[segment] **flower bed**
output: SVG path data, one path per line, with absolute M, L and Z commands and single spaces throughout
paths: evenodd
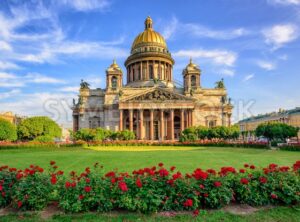
M 271 204 L 292 205 L 300 202 L 300 160 L 291 167 L 285 166 L 280 167 L 275 164 L 271 164 L 265 168 L 257 168 L 253 165 L 245 164 L 243 169 L 236 169 L 232 167 L 223 167 L 218 171 L 211 169 L 204 170 L 199 168 L 190 173 L 184 175 L 173 166 L 168 168 L 162 163 L 152 167 L 135 170 L 131 173 L 114 171 L 103 173 L 102 166 L 96 163 L 92 169 L 87 167 L 83 173 L 71 172 L 67 174 L 59 170 L 55 162 L 51 161 L 47 171 L 38 166 L 32 165 L 24 170 L 17 169 L 6 166 L 0 167 L 0 208 L 10 205 L 20 210 L 40 210 L 50 203 L 56 203 L 67 212 L 99 211 L 104 212 L 122 209 L 130 211 L 148 213 L 162 211 L 180 211 L 184 210 L 193 211 L 197 215 L 200 209 L 220 208 L 232 202 L 249 204 L 255 206 L 259 206 Z
M 288 145 L 280 146 L 280 150 L 296 151 L 300 151 L 300 143 L 296 144 L 292 144 Z
M 215 139 L 210 140 L 202 140 L 181 142 L 177 141 L 160 141 L 130 140 L 126 141 L 122 140 L 104 141 L 93 141 L 89 142 L 81 141 L 77 141 L 73 143 L 53 143 L 55 142 L 44 143 L 35 141 L 29 142 L 0 142 L 0 149 L 19 148 L 26 148 L 43 147 L 47 148 L 48 147 L 52 148 L 57 147 L 75 147 L 98 146 L 195 146 L 218 147 L 230 147 L 253 148 L 264 149 L 268 148 L 267 143 L 259 142 L 246 142 L 230 141 Z

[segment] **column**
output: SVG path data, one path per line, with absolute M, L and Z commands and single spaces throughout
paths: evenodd
M 143 72 L 142 68 L 142 64 L 143 62 L 141 60 L 140 65 L 140 75 L 139 79 L 142 80 L 142 72 Z
M 189 119 L 188 110 L 185 110 L 186 122 L 186 128 L 190 127 L 189 126 Z
M 129 130 L 132 131 L 133 131 L 133 111 L 131 108 L 129 111 Z
M 139 110 L 139 139 L 142 139 L 140 140 L 144 139 L 144 134 L 143 131 L 144 133 L 143 126 L 143 110 Z
M 173 140 L 174 140 L 174 110 L 172 109 L 170 113 L 170 117 L 171 119 L 170 124 L 171 122 L 171 127 L 170 131 L 171 135 L 170 139 Z
M 185 120 L 184 115 L 184 111 L 182 108 L 180 111 L 181 116 L 180 121 L 181 121 L 180 124 L 180 131 L 182 132 L 183 131 L 185 127 L 184 126 L 184 118 Z
M 150 111 L 150 140 L 154 140 L 154 111 L 152 108 Z
M 164 140 L 164 110 L 160 110 L 160 139 L 163 140 Z
M 194 126 L 194 110 L 191 110 L 190 113 L 191 119 L 190 117 L 191 121 L 191 126 Z
M 119 131 L 122 131 L 123 129 L 123 110 L 122 109 L 119 111 L 120 113 L 119 119 L 120 117 L 119 122 Z
M 146 71 L 145 76 L 145 80 L 148 80 L 150 75 L 149 68 L 149 63 L 147 59 L 146 66 Z

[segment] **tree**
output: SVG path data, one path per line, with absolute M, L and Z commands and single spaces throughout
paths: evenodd
M 57 138 L 61 137 L 62 133 L 62 131 L 58 124 L 49 118 L 47 117 L 41 116 L 39 117 L 34 117 L 28 118 L 24 120 L 19 124 L 17 128 L 18 138 L 22 140 L 32 140 L 39 136 L 48 136 L 53 138 Z
M 263 123 L 259 125 L 258 126 L 255 131 L 256 136 L 258 137 L 262 136 L 268 139 L 269 143 L 270 142 L 279 140 L 284 141 L 288 138 L 296 137 L 299 130 L 299 128 L 288 125 L 284 123 Z
M 14 125 L 8 121 L 0 118 L 0 141 L 15 141 L 17 138 L 17 133 L 15 125 Z

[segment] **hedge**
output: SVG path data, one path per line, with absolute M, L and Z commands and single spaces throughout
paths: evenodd
M 211 169 L 204 170 L 199 168 L 190 173 L 183 174 L 173 166 L 166 168 L 163 163 L 153 166 L 135 170 L 131 173 L 113 171 L 104 173 L 101 165 L 97 163 L 91 168 L 87 167 L 84 172 L 80 173 L 75 172 L 65 173 L 59 170 L 55 162 L 51 160 L 49 169 L 46 173 L 42 167 L 32 165 L 24 170 L 4 166 L 0 167 L 0 206 L 5 207 L 10 205 L 19 210 L 41 210 L 51 202 L 55 201 L 61 209 L 67 212 L 76 212 L 93 211 L 108 212 L 114 210 L 126 210 L 136 212 L 148 213 L 162 211 L 194 211 L 196 215 L 199 209 L 215 209 L 220 208 L 230 203 L 247 204 L 254 206 L 275 205 L 292 205 L 300 203 L 300 160 L 291 167 L 285 166 L 280 167 L 273 163 L 264 168 L 257 168 L 253 165 L 247 164 L 241 169 L 236 169 L 232 167 L 223 167 L 218 171 Z

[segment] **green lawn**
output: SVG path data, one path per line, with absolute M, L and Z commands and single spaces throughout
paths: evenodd
M 286 165 L 291 166 L 296 160 L 300 160 L 300 152 L 268 150 L 260 149 L 226 148 L 206 147 L 99 147 L 94 150 L 83 148 L 36 148 L 0 149 L 0 165 L 8 165 L 12 167 L 24 168 L 32 164 L 37 164 L 47 169 L 50 160 L 55 160 L 60 168 L 65 171 L 70 171 L 72 170 L 81 171 L 87 166 L 91 166 L 96 162 L 103 164 L 106 171 L 118 168 L 121 171 L 131 171 L 140 167 L 152 166 L 160 162 L 164 163 L 168 166 L 174 165 L 183 172 L 191 171 L 197 167 L 205 169 L 212 168 L 218 169 L 223 166 L 233 166 L 237 168 L 242 167 L 244 163 L 250 163 L 259 166 L 265 166 L 270 163 L 276 163 L 280 165 Z
M 261 222 L 259 221 L 270 222 L 276 221 L 279 222 L 296 222 L 300 221 L 300 212 L 299 208 L 281 207 L 276 208 L 267 210 L 261 210 L 255 213 L 248 215 L 241 216 L 228 213 L 221 210 L 215 211 L 202 211 L 200 215 L 196 218 L 190 215 L 179 215 L 174 217 L 170 217 L 154 215 L 145 215 L 130 213 L 121 213 L 103 214 L 91 213 L 68 215 L 58 215 L 53 217 L 46 220 L 42 220 L 37 214 L 29 215 L 31 214 L 19 215 L 0 216 L 0 221 L 5 222 L 18 221 L 31 222 L 46 221 L 53 222 L 51 221 L 64 222 L 71 222 L 76 221 L 80 222 L 107 221 L 114 222 L 125 221 L 129 222 L 142 221 L 148 222 L 161 221 L 165 222 L 180 221 L 209 221 L 213 222 L 217 221 L 228 222 Z

